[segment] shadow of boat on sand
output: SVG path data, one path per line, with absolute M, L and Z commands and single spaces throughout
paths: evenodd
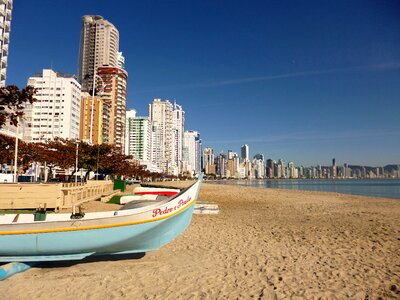
M 103 255 L 90 256 L 80 260 L 73 260 L 59 261 L 55 261 L 41 262 L 34 266 L 37 268 L 65 268 L 80 264 L 113 261 L 136 260 L 142 259 L 146 255 L 145 251 L 140 253 L 125 254 Z

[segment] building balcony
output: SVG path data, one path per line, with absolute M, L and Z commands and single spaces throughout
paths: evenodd
M 7 19 L 4 23 L 4 28 L 5 32 L 9 32 L 10 30 L 10 21 L 7 21 Z
M 8 44 L 9 42 L 9 32 L 5 32 L 3 37 L 4 43 L 4 44 Z

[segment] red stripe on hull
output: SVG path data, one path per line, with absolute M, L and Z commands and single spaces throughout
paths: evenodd
M 178 192 L 174 192 L 170 191 L 166 192 L 167 191 L 154 191 L 152 192 L 136 192 L 135 195 L 155 195 L 172 196 L 178 194 Z

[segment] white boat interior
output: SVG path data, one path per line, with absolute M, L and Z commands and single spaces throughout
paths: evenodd
M 85 220 L 107 218 L 119 216 L 124 216 L 138 214 L 152 209 L 170 201 L 172 198 L 165 198 L 160 201 L 146 201 L 145 204 L 147 205 L 140 205 L 132 206 L 127 208 L 121 207 L 121 209 L 114 211 L 92 212 L 85 213 L 82 217 L 75 220 Z M 50 213 L 46 214 L 45 220 L 41 221 L 35 221 L 35 213 L 30 214 L 21 214 L 0 214 L 0 225 L 11 224 L 15 224 L 44 222 L 71 221 L 71 213 L 63 213 L 59 214 L 55 213 Z

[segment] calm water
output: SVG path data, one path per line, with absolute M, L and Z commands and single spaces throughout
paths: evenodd
M 381 180 L 357 180 L 349 179 L 347 180 L 228 180 L 216 181 L 214 182 L 220 184 L 239 185 L 264 188 L 277 188 L 299 190 L 304 190 L 328 192 L 335 192 L 339 193 L 369 196 L 400 199 L 400 180 L 396 179 L 388 180 L 383 179 Z

